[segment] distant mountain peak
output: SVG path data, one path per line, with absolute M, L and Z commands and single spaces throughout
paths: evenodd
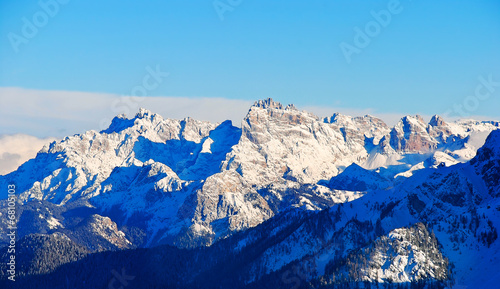
M 417 114 L 413 116 L 411 115 L 404 116 L 401 120 L 402 123 L 405 124 L 415 122 L 415 121 L 421 123 L 425 123 L 423 117 Z
M 283 109 L 283 105 L 280 103 L 275 101 L 271 98 L 267 98 L 267 99 L 256 101 L 253 106 L 253 107 L 257 107 L 265 109 L 271 108 L 274 109 Z
M 100 132 L 110 134 L 115 132 L 118 133 L 123 130 L 133 126 L 134 124 L 134 119 L 128 119 L 124 114 L 120 114 L 112 119 L 111 123 L 108 128 Z
M 429 123 L 429 125 L 434 126 L 432 127 L 438 126 L 442 126 L 446 125 L 446 123 L 442 117 L 438 115 L 433 115 Z
M 143 119 L 153 121 L 153 119 L 157 119 L 162 120 L 161 116 L 150 111 L 144 108 L 140 108 L 139 110 L 133 118 L 129 118 L 124 114 L 119 114 L 113 118 L 109 127 L 100 132 L 110 134 L 114 132 L 118 133 L 128 128 L 132 127 L 137 119 Z
M 337 112 L 336 112 L 330 117 L 324 118 L 324 121 L 327 123 L 336 123 L 340 121 L 342 122 L 348 121 L 346 120 L 351 118 L 350 117 Z
M 136 118 L 141 118 L 154 117 L 158 115 L 154 113 L 147 109 L 143 108 L 139 108 L 139 110 L 135 117 Z

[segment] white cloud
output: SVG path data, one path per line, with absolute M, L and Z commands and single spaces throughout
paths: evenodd
M 43 138 L 48 137 L 56 137 L 60 138 L 90 130 L 102 130 L 108 127 L 113 117 L 119 114 L 125 114 L 129 117 L 133 117 L 138 111 L 141 106 L 166 118 L 182 119 L 186 117 L 214 122 L 220 122 L 229 119 L 238 127 L 254 101 L 220 98 L 214 98 L 200 97 L 196 98 L 182 97 L 143 97 L 137 98 L 113 94 L 61 91 L 47 91 L 8 87 L 0 88 L 0 134 L 17 134 L 21 133 Z M 319 116 L 327 117 L 337 112 L 353 116 L 360 116 L 368 114 L 381 118 L 390 126 L 395 124 L 405 114 L 399 113 L 380 113 L 372 109 L 357 109 L 337 107 L 311 106 L 298 107 L 300 109 L 307 110 Z M 423 115 L 424 119 L 429 120 L 430 116 Z M 478 116 L 475 119 L 491 119 Z M 11 159 L 16 156 L 5 156 Z
M 14 135 L 4 135 L 0 136 L 0 176 L 11 172 L 17 169 L 22 164 L 28 160 L 35 157 L 37 152 L 45 145 L 57 139 L 54 138 L 46 138 L 42 139 L 32 136 L 21 134 Z
M 182 119 L 189 116 L 195 119 L 217 122 L 221 122 L 228 119 L 232 120 L 235 125 L 239 125 L 253 103 L 252 101 L 217 98 L 157 97 L 145 97 L 137 98 L 112 94 L 60 91 L 44 91 L 9 87 L 0 89 L 0 132 L 7 134 L 13 134 L 22 133 L 42 137 L 52 136 L 62 137 L 79 133 L 89 130 L 102 130 L 108 127 L 113 117 L 119 114 L 126 114 L 129 118 L 136 114 L 141 106 L 166 118 Z

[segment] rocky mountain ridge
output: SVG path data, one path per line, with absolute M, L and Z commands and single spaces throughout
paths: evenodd
M 500 136 L 499 123 L 467 120 L 450 123 L 435 115 L 428 124 L 419 116 L 405 116 L 392 128 L 373 116 L 353 117 L 337 114 L 325 119 L 267 99 L 255 102 L 239 128 L 228 121 L 217 124 L 190 119 L 178 120 L 167 119 L 143 109 L 133 118 L 116 117 L 107 130 L 68 137 L 44 147 L 35 158 L 25 163 L 16 171 L 0 177 L 0 185 L 15 184 L 18 201 L 18 236 L 25 244 L 37 244 L 26 262 L 31 274 L 64 272 L 65 263 L 77 260 L 84 269 L 87 264 L 107 266 L 104 261 L 109 251 L 123 250 L 111 256 L 126 256 L 144 250 L 168 263 L 171 255 L 183 260 L 178 275 L 152 271 L 173 278 L 182 289 L 209 280 L 217 287 L 245 286 L 252 288 L 307 286 L 314 288 L 333 286 L 362 286 L 366 283 L 431 284 L 442 286 L 457 284 L 494 284 L 495 274 L 485 275 L 500 257 L 496 228 L 500 225 Z M 39 271 L 33 263 L 47 264 L 53 253 L 47 243 L 57 243 L 57 249 L 75 251 L 55 263 L 60 265 Z M 8 204 L 3 195 L 0 201 L 0 214 L 7 216 Z M 0 218 L 0 232 L 7 232 L 6 218 Z M 204 268 L 190 267 L 201 258 L 206 260 Z M 167 281 L 160 278 L 151 280 L 154 287 Z M 213 279 L 230 274 L 224 283 Z M 101 254 L 96 257 L 85 257 L 90 252 Z M 219 264 L 232 264 L 229 269 Z M 187 251 L 176 248 L 196 248 Z
M 250 109 L 240 128 L 235 127 L 228 121 L 217 124 L 190 119 L 178 120 L 166 119 L 142 108 L 134 118 L 129 119 L 122 115 L 114 118 L 109 128 L 101 132 L 91 131 L 55 142 L 43 148 L 35 158 L 22 165 L 16 172 L 0 177 L 0 183 L 16 183 L 19 201 L 24 204 L 37 200 L 47 201 L 65 208 L 81 207 L 93 209 L 98 216 L 109 217 L 119 227 L 127 227 L 143 236 L 135 246 L 151 246 L 157 244 L 172 244 L 183 247 L 209 244 L 234 232 L 258 225 L 288 207 L 303 207 L 309 210 L 324 209 L 334 204 L 353 200 L 365 194 L 368 189 L 363 185 L 347 187 L 335 185 L 333 178 L 353 164 L 380 174 L 378 185 L 385 184 L 378 189 L 386 189 L 421 169 L 463 162 L 473 157 L 476 149 L 490 131 L 499 127 L 499 123 L 467 121 L 448 123 L 436 115 L 427 125 L 421 117 L 404 117 L 392 130 L 381 120 L 371 116 L 353 117 L 337 114 L 329 118 L 322 118 L 269 99 L 256 102 Z M 357 179 L 361 183 L 371 173 L 359 170 L 348 177 Z M 48 218 L 39 222 L 46 222 L 46 231 L 58 231 L 57 227 L 52 229 Z M 63 227 L 68 220 L 51 217 Z

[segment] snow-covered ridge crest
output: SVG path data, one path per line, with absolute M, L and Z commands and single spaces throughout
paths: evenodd
M 147 220 L 141 229 L 148 233 L 148 244 L 168 243 L 183 246 L 208 244 L 233 232 L 255 226 L 290 207 L 301 207 L 308 210 L 318 210 L 363 196 L 367 191 L 392 188 L 395 175 L 405 178 L 422 169 L 453 164 L 471 159 L 490 131 L 499 127 L 498 122 L 465 121 L 448 123 L 436 116 L 427 124 L 419 117 L 404 117 L 394 128 L 390 128 L 381 120 L 372 116 L 354 117 L 336 114 L 329 118 L 322 118 L 289 105 L 285 106 L 270 99 L 258 101 L 251 107 L 240 128 L 232 126 L 231 122 L 213 123 L 186 118 L 182 120 L 169 119 L 142 108 L 134 117 L 116 116 L 108 128 L 100 132 L 92 131 L 68 137 L 43 148 L 34 159 L 24 164 L 16 171 L 0 178 L 0 184 L 14 182 L 18 184 L 19 199 L 24 203 L 36 200 L 43 200 L 62 206 L 82 202 L 101 210 L 103 215 L 113 208 L 121 211 L 123 219 L 113 221 L 125 223 L 131 215 L 138 214 Z M 367 173 L 360 169 L 352 170 L 357 176 L 349 176 L 352 187 L 338 188 L 338 182 L 330 180 L 353 164 L 374 171 Z M 373 185 L 382 179 L 384 186 Z M 364 191 L 348 191 L 354 188 Z

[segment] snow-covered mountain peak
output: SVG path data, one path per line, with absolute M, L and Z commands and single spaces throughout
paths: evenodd
M 342 124 L 349 123 L 347 122 L 351 121 L 352 117 L 336 112 L 330 117 L 328 117 L 324 118 L 324 122 L 329 123 L 333 123 Z
M 377 145 L 382 138 L 390 132 L 390 129 L 383 120 L 370 115 L 366 115 L 361 117 L 353 117 L 339 113 L 334 113 L 331 117 L 325 118 L 324 117 L 323 122 L 332 124 L 338 128 L 342 133 L 347 141 L 353 141 L 361 143 L 365 143 L 367 141 L 373 145 Z
M 442 117 L 438 115 L 433 115 L 429 123 L 429 125 L 433 126 L 434 127 L 439 127 L 447 125 L 447 124 Z
M 363 116 L 359 116 L 353 117 L 349 115 L 344 114 L 337 112 L 335 112 L 331 117 L 327 117 L 323 119 L 325 123 L 330 123 L 343 124 L 354 121 L 359 121 L 363 120 L 382 123 L 385 125 L 385 123 L 380 119 L 371 115 L 367 114 Z
M 157 115 L 153 113 L 149 110 L 141 107 L 136 115 L 136 118 L 144 118 L 149 116 L 153 116 Z
M 397 127 L 401 125 L 406 126 L 426 126 L 426 124 L 422 116 L 418 115 L 412 116 L 412 115 L 403 116 L 396 126 Z
M 283 109 L 283 105 L 281 103 L 277 102 L 276 102 L 271 98 L 266 98 L 268 99 L 260 100 L 256 101 L 252 107 L 258 107 L 264 109 L 272 108 L 277 109 Z
M 160 115 L 143 108 L 142 107 L 133 118 L 128 118 L 123 115 L 119 115 L 113 119 L 109 127 L 100 133 L 109 134 L 115 133 L 121 136 L 128 135 L 134 138 L 141 136 L 146 138 L 154 142 L 164 142 L 173 139 L 182 140 L 182 139 L 199 143 L 203 138 L 207 136 L 209 132 L 219 125 L 216 123 L 212 123 L 205 121 L 199 121 L 188 117 L 181 120 L 164 118 Z
M 437 148 L 438 141 L 430 136 L 427 130 L 428 125 L 421 116 L 418 115 L 414 116 L 405 116 L 395 125 L 390 134 L 390 144 L 395 151 L 410 152 L 429 152 Z
M 151 124 L 156 124 L 160 123 L 165 120 L 161 116 L 141 107 L 133 118 L 127 118 L 126 114 L 121 114 L 113 118 L 110 125 L 107 129 L 103 130 L 102 133 L 112 134 L 113 133 L 119 133 L 132 127 L 136 126 L 136 129 L 146 128 L 151 126 Z
M 106 129 L 100 132 L 110 134 L 114 132 L 118 133 L 134 125 L 134 121 L 132 119 L 128 119 L 125 114 L 120 114 L 112 119 L 110 126 Z

